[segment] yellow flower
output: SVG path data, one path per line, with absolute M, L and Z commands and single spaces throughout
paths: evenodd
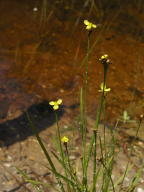
M 104 54 L 104 56 L 103 54 L 99 60 L 103 63 L 101 64 L 105 64 L 108 65 L 110 62 L 111 61 L 107 58 L 110 57 L 106 54 Z
M 107 59 L 108 57 L 108 55 L 106 54 L 102 56 L 101 56 L 100 60 Z
M 105 95 L 107 91 L 108 92 L 111 91 L 111 88 L 106 88 L 106 84 L 104 87 L 104 83 L 101 83 L 99 92 L 103 92 L 103 90 Z
M 98 26 L 92 23 L 87 20 L 84 20 L 84 24 L 86 25 L 86 29 L 88 30 L 92 30 L 92 29 L 97 27 Z
M 55 110 L 59 109 L 59 105 L 62 103 L 62 99 L 58 99 L 57 101 L 52 101 L 48 103 L 51 105 L 52 105 L 54 110 Z
M 64 143 L 68 143 L 69 141 L 68 137 L 65 136 L 60 140 Z

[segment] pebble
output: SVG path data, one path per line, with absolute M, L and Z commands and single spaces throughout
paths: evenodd
M 37 6 L 36 8 L 35 6 L 33 9 L 33 12 L 37 12 L 38 10 Z
M 140 188 L 137 188 L 137 192 L 144 192 L 144 189 Z
M 11 167 L 11 164 L 9 163 L 4 163 L 4 166 L 7 167 Z

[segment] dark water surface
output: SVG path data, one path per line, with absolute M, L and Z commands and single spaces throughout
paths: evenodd
M 98 90 L 103 77 L 102 67 L 98 60 L 100 56 L 106 53 L 109 55 L 112 63 L 110 67 L 108 78 L 108 87 L 111 87 L 111 91 L 108 95 L 107 110 L 107 118 L 109 122 L 120 116 L 126 109 L 132 118 L 134 118 L 144 112 L 144 88 L 143 84 L 144 76 L 144 58 L 143 54 L 144 48 L 144 30 L 143 23 L 144 15 L 143 4 L 139 5 L 128 1 L 109 1 L 111 2 L 104 1 L 99 4 L 99 0 L 93 7 L 88 1 L 45 1 L 33 0 L 29 1 L 9 0 L 1 0 L 0 3 L 0 93 L 0 123 L 2 124 L 19 117 L 31 106 L 42 102 L 62 98 L 66 110 L 71 109 L 71 106 L 79 103 L 79 89 L 82 83 L 84 67 L 84 57 L 86 53 L 87 45 L 87 32 L 83 23 L 84 18 L 102 25 L 93 32 L 90 43 L 93 48 L 89 61 L 89 79 L 88 102 L 88 110 L 90 115 L 94 118 L 99 96 Z

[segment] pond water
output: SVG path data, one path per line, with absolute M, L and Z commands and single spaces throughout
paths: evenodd
M 25 100 L 20 92 L 18 96 L 14 96 L 15 100 L 14 107 L 10 107 L 13 91 L 17 94 L 17 90 L 19 86 L 27 94 L 33 98 L 29 100 L 29 105 L 33 104 L 33 101 L 46 100 L 48 101 L 53 99 L 62 98 L 66 109 L 79 102 L 79 89 L 82 83 L 84 67 L 84 59 L 86 54 L 87 44 L 87 32 L 83 23 L 84 18 L 96 23 L 101 24 L 93 33 L 91 37 L 90 45 L 93 49 L 90 56 L 89 63 L 89 79 L 88 102 L 89 110 L 90 114 L 95 116 L 95 110 L 97 107 L 99 95 L 98 92 L 99 86 L 102 81 L 103 77 L 102 67 L 98 60 L 101 55 L 108 54 L 112 63 L 110 66 L 108 77 L 108 86 L 111 87 L 111 91 L 108 95 L 107 109 L 108 111 L 108 119 L 117 118 L 126 109 L 133 118 L 143 112 L 144 103 L 143 105 L 144 89 L 143 85 L 144 75 L 143 61 L 144 37 L 143 19 L 144 15 L 142 6 L 135 9 L 135 3 L 123 2 L 112 2 L 108 4 L 104 1 L 104 6 L 98 10 L 96 9 L 98 5 L 91 7 L 91 4 L 86 1 L 71 1 L 67 2 L 57 1 L 16 1 L 5 0 L 0 2 L 0 13 L 1 17 L 0 30 L 0 46 L 1 60 L 0 65 L 1 79 L 1 103 L 6 102 L 5 113 L 10 114 L 15 117 L 14 113 L 20 108 L 22 102 L 25 109 L 29 106 L 25 103 L 27 99 L 25 95 Z M 4 78 L 6 83 L 10 79 L 12 85 L 6 84 L 7 87 L 4 94 L 3 91 Z M 17 104 L 17 97 L 19 97 L 20 102 Z M 14 89 L 11 93 L 10 85 Z M 20 85 L 15 85 L 16 82 Z M 6 118 L 6 114 L 3 116 Z

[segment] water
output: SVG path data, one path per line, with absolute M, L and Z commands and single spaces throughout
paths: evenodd
M 47 100 L 47 101 L 59 98 L 62 98 L 67 109 L 79 102 L 78 95 L 82 82 L 84 66 L 81 64 L 86 53 L 87 45 L 87 33 L 82 20 L 88 19 L 92 22 L 102 24 L 92 35 L 91 45 L 96 44 L 90 57 L 89 66 L 89 78 L 88 109 L 91 116 L 95 116 L 95 110 L 97 107 L 99 95 L 98 90 L 103 77 L 102 67 L 98 60 L 101 55 L 107 53 L 110 57 L 112 63 L 110 67 L 108 78 L 108 86 L 113 90 L 108 95 L 108 100 L 107 109 L 108 113 L 107 117 L 109 120 L 117 118 L 122 115 L 124 110 L 127 110 L 133 118 L 143 112 L 142 106 L 142 99 L 144 95 L 143 80 L 144 71 L 143 68 L 143 41 L 142 24 L 143 12 L 132 3 L 131 5 L 124 3 L 116 3 L 112 1 L 108 6 L 105 1 L 103 7 L 98 11 L 85 1 L 80 1 L 77 3 L 74 1 L 69 2 L 55 1 L 24 1 L 20 2 L 16 0 L 12 1 L 8 0 L 0 2 L 0 14 L 1 18 L 0 39 L 0 52 L 3 61 L 0 62 L 0 72 L 5 80 L 1 81 L 2 84 L 9 79 L 14 79 L 17 83 L 15 90 L 20 86 L 25 93 L 32 96 L 36 102 Z M 20 92 L 19 97 L 25 102 Z M 30 100 L 29 105 L 33 104 Z M 11 107 L 9 103 L 7 108 Z

